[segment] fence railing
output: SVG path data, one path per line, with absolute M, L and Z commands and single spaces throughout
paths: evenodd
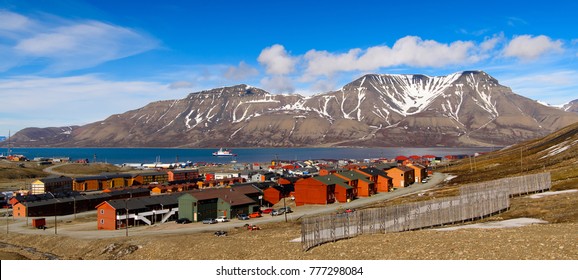
M 551 176 L 549 172 L 547 173 L 542 173 L 522 176 L 506 178 L 485 182 L 466 185 L 460 188 L 460 194 L 463 194 L 479 192 L 480 190 L 496 188 L 505 189 L 509 191 L 509 195 L 512 196 L 520 195 L 550 190 L 551 186 Z
M 519 194 L 535 192 L 550 189 L 550 173 L 541 174 L 502 179 L 484 183 L 468 185 L 461 188 L 460 196 L 442 198 L 426 201 L 386 207 L 359 210 L 351 213 L 335 214 L 313 217 L 306 217 L 302 220 L 301 231 L 302 248 L 306 250 L 324 243 L 357 236 L 366 233 L 398 232 L 419 229 L 482 218 L 508 209 L 510 205 L 510 196 Z

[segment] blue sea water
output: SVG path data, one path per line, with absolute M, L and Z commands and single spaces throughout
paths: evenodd
M 189 161 L 193 162 L 226 163 L 231 161 L 233 157 L 215 157 L 211 155 L 216 149 L 159 148 L 158 148 L 12 148 L 12 153 L 24 155 L 29 159 L 40 157 L 67 157 L 72 160 L 87 159 L 92 163 L 95 158 L 97 162 L 105 162 L 114 164 L 133 163 L 151 163 L 158 160 L 164 163 L 184 162 Z M 477 147 L 473 148 L 444 148 L 440 147 L 422 148 L 382 147 L 384 148 L 237 148 L 232 151 L 237 155 L 234 159 L 240 162 L 269 162 L 274 159 L 287 160 L 332 159 L 350 159 L 393 158 L 399 155 L 409 156 L 414 155 L 433 155 L 441 157 L 448 155 L 472 155 L 479 152 L 487 152 L 498 149 Z

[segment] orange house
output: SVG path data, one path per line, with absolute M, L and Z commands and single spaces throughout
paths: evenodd
M 199 171 L 196 169 L 186 169 L 182 170 L 171 170 L 167 171 L 168 176 L 168 180 L 169 182 L 182 181 L 189 181 L 197 179 L 199 176 Z
M 107 185 L 107 179 L 105 176 L 99 175 L 95 175 L 97 176 L 92 176 L 78 177 L 74 179 L 73 184 L 73 189 L 76 191 L 92 191 L 101 190 L 105 189 L 106 183 Z
M 335 169 L 327 169 L 323 168 L 319 170 L 319 176 L 324 176 L 336 173 L 338 171 Z
M 389 177 L 385 171 L 375 168 L 363 168 L 365 169 L 356 170 L 356 172 L 358 172 L 364 175 L 369 177 L 369 179 L 375 183 L 376 190 L 378 193 L 387 192 L 388 192 L 393 189 L 393 183 L 392 178 Z
M 97 230 L 115 230 L 120 227 L 122 222 L 118 224 L 116 218 L 117 214 L 117 210 L 107 201 L 105 201 L 98 205 L 97 206 Z
M 335 202 L 335 184 L 327 184 L 319 181 L 311 177 L 304 179 L 298 180 L 295 184 L 295 202 L 297 206 L 308 204 L 329 204 Z
M 412 164 L 408 164 L 407 166 L 414 169 L 415 178 L 415 182 L 420 183 L 427 177 L 427 171 L 425 166 L 415 163 Z
M 358 172 L 352 170 L 350 171 L 340 172 L 333 174 L 345 180 L 348 184 L 356 189 L 356 196 L 363 197 L 368 197 L 376 193 L 375 183 L 370 180 L 364 175 Z
M 345 203 L 350 201 L 356 198 L 356 193 L 354 188 L 348 185 L 346 181 L 339 177 L 332 174 L 330 175 L 316 176 L 312 178 L 326 184 L 335 184 L 335 199 L 341 203 Z
M 414 169 L 406 166 L 399 166 L 386 170 L 387 176 L 391 177 L 392 179 L 394 189 L 395 188 L 401 188 L 406 187 L 413 183 L 414 183 Z

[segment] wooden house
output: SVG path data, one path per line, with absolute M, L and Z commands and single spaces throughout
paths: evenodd
M 135 183 L 137 183 L 141 185 L 148 185 L 152 183 L 156 183 L 161 184 L 168 183 L 168 174 L 165 172 L 148 172 L 144 173 L 141 173 L 136 175 L 134 179 Z
M 219 216 L 226 216 L 232 218 L 239 214 L 250 214 L 254 208 L 259 206 L 254 200 L 233 188 L 222 188 L 220 189 L 209 189 L 190 192 L 181 195 L 178 200 L 179 204 L 179 218 L 186 218 L 194 222 L 197 222 L 207 218 L 215 218 Z
M 104 176 L 100 175 L 96 175 L 94 176 L 90 176 L 78 177 L 74 179 L 73 184 L 73 189 L 76 191 L 92 191 L 103 190 L 107 184 L 107 178 Z
M 179 170 L 169 170 L 167 171 L 168 177 L 168 181 L 171 182 L 189 182 L 197 180 L 199 177 L 199 173 L 198 169 L 181 169 Z
M 311 177 L 314 179 L 325 184 L 330 185 L 334 184 L 335 194 L 335 198 L 338 202 L 342 203 L 349 202 L 356 198 L 356 189 L 348 184 L 345 180 L 339 177 L 334 174 L 328 175 Z
M 33 195 L 47 193 L 47 192 L 54 193 L 63 193 L 72 191 L 73 187 L 73 179 L 69 177 L 63 176 L 52 176 L 36 180 L 31 184 L 31 194 Z
M 363 197 L 368 197 L 372 195 L 376 194 L 376 190 L 375 183 L 367 178 L 369 177 L 353 170 L 349 171 L 346 171 L 333 174 L 345 180 L 348 184 L 356 189 L 356 196 Z
M 408 164 L 407 167 L 414 169 L 415 182 L 420 183 L 427 177 L 427 169 L 425 166 L 415 163 L 411 163 L 413 164 Z
M 329 184 L 321 182 L 311 177 L 299 180 L 295 184 L 295 202 L 297 206 L 308 204 L 329 204 L 335 202 L 335 184 Z
M 387 192 L 393 190 L 393 181 L 391 177 L 387 176 L 386 172 L 380 169 L 371 167 L 372 168 L 366 168 L 355 171 L 362 173 L 366 176 L 369 176 L 370 180 L 375 183 L 376 190 L 378 193 Z
M 393 187 L 396 188 L 401 188 L 409 186 L 409 185 L 414 183 L 414 169 L 406 166 L 399 166 L 386 170 L 387 176 L 388 176 L 392 178 Z
M 119 199 L 105 201 L 96 206 L 97 212 L 97 229 L 102 230 L 113 230 L 127 227 L 128 226 L 136 226 L 142 224 L 151 225 L 157 223 L 162 223 L 176 219 L 176 214 L 178 211 L 178 195 L 165 195 L 149 197 L 142 197 Z

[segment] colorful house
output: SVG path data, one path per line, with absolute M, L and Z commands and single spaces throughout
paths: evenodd
M 376 190 L 375 183 L 367 178 L 369 177 L 353 170 L 350 171 L 340 172 L 333 174 L 339 177 L 344 179 L 348 184 L 356 189 L 356 195 L 360 197 L 368 197 L 372 195 L 376 194 Z
M 199 173 L 198 169 L 183 169 L 181 170 L 169 170 L 167 171 L 168 177 L 168 181 L 171 182 L 188 182 L 193 181 L 199 178 Z
M 295 183 L 295 202 L 297 206 L 308 204 L 329 204 L 335 202 L 335 183 L 328 184 L 317 180 L 312 177 L 299 180 Z
M 391 177 L 387 176 L 386 172 L 380 169 L 376 168 L 363 168 L 365 169 L 355 170 L 358 172 L 365 175 L 365 176 L 369 176 L 370 180 L 374 182 L 375 184 L 376 190 L 378 193 L 387 192 L 393 190 L 393 181 Z
M 415 182 L 420 183 L 427 177 L 427 169 L 425 166 L 415 163 L 413 163 L 411 164 L 406 165 L 414 170 L 415 180 Z
M 335 198 L 338 202 L 343 203 L 351 201 L 357 197 L 355 188 L 347 184 L 345 180 L 333 174 L 329 175 L 311 177 L 314 179 L 324 184 L 329 185 L 333 184 L 335 191 Z
M 409 186 L 409 185 L 414 183 L 414 169 L 406 166 L 400 166 L 385 170 L 388 176 L 392 178 L 393 186 L 395 188 L 401 188 Z
M 46 193 L 50 192 L 51 193 L 63 193 L 72 191 L 73 185 L 73 179 L 69 177 L 63 176 L 53 176 L 35 180 L 31 185 L 31 194 L 33 195 Z

